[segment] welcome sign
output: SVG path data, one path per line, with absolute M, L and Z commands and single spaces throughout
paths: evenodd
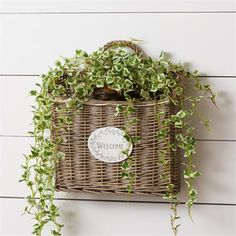
M 92 132 L 88 139 L 88 147 L 91 153 L 95 158 L 104 162 L 113 163 L 119 162 L 124 160 L 128 157 L 122 152 L 127 151 L 129 155 L 132 151 L 132 144 L 127 141 L 124 137 L 124 131 L 118 128 L 112 127 L 104 127 L 102 128 L 97 129 L 93 132 Z

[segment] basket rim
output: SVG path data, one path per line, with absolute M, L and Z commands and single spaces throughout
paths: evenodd
M 102 105 L 100 106 L 109 105 L 113 105 L 111 106 L 118 105 L 126 105 L 127 103 L 127 101 L 107 101 L 91 99 L 83 103 L 86 105 L 98 105 L 96 106 Z M 169 100 L 167 99 L 160 99 L 162 100 L 152 101 L 135 101 L 134 104 L 136 106 L 153 106 L 153 105 L 165 103 L 169 103 Z
M 97 106 L 106 106 L 125 105 L 127 104 L 127 101 L 110 101 L 100 100 L 92 99 L 88 99 L 88 100 L 83 102 L 84 105 L 92 106 L 96 105 Z M 142 107 L 148 106 L 152 106 L 160 104 L 169 104 L 170 102 L 171 101 L 167 98 L 163 98 L 165 99 L 161 99 L 154 101 L 156 100 L 148 101 L 135 101 L 134 104 L 136 106 Z M 56 99 L 55 97 L 55 102 L 58 103 L 66 103 L 69 98 L 61 97 L 57 97 Z

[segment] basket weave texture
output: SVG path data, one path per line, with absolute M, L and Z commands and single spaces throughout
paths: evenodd
M 59 130 L 52 129 L 52 134 L 53 138 L 59 137 L 67 141 L 58 145 L 58 151 L 65 153 L 65 158 L 59 162 L 56 171 L 56 189 L 60 191 L 75 192 L 118 193 L 127 193 L 126 181 L 122 178 L 121 171 L 121 163 L 106 163 L 94 158 L 89 151 L 87 144 L 88 139 L 91 133 L 98 128 L 110 126 L 120 128 L 124 127 L 127 120 L 121 112 L 118 116 L 114 116 L 116 105 L 125 105 L 125 101 L 108 101 L 90 100 L 84 104 L 83 109 L 79 112 L 76 110 L 71 110 L 61 113 L 65 116 L 72 118 L 72 123 L 64 126 Z M 159 195 L 167 191 L 168 181 L 160 177 L 163 174 L 169 177 L 170 182 L 175 185 L 176 192 L 180 189 L 179 171 L 180 173 L 179 151 L 171 151 L 168 146 L 165 138 L 157 138 L 157 132 L 163 128 L 162 121 L 169 116 L 176 113 L 175 107 L 167 100 L 160 100 L 156 102 L 138 102 L 134 105 L 136 110 L 129 118 L 136 118 L 140 121 L 132 127 L 130 131 L 130 135 L 137 135 L 143 137 L 140 144 L 134 145 L 132 153 L 133 165 L 132 170 L 135 175 L 132 194 Z M 65 103 L 61 102 L 56 102 L 53 111 L 53 124 L 57 127 L 61 114 L 56 108 L 65 107 Z M 164 158 L 168 162 L 164 167 L 158 164 L 161 158 L 160 151 L 165 151 Z M 173 143 L 174 141 L 175 129 L 170 127 L 171 131 L 168 139 Z M 157 121 L 156 114 L 161 111 L 166 111 Z

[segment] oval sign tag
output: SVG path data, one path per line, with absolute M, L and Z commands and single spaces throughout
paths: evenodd
M 104 128 L 99 128 L 92 132 L 88 139 L 88 146 L 89 150 L 91 153 L 95 158 L 104 162 L 113 163 L 119 162 L 125 160 L 127 157 L 123 152 L 127 150 L 129 155 L 132 151 L 132 144 L 129 143 L 124 137 L 124 131 L 118 128 L 112 127 L 102 127 Z

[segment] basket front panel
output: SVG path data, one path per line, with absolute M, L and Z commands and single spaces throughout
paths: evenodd
M 126 181 L 122 179 L 121 170 L 121 163 L 105 163 L 93 157 L 90 153 L 87 144 L 88 138 L 92 132 L 98 128 L 110 126 L 121 128 L 125 125 L 126 119 L 122 114 L 114 117 L 116 104 L 107 103 L 101 104 L 85 104 L 83 109 L 79 114 L 76 110 L 64 112 L 64 116 L 72 117 L 72 123 L 63 127 L 56 131 L 56 127 L 58 123 L 59 114 L 54 108 L 53 115 L 53 121 L 54 125 L 52 130 L 53 138 L 59 137 L 65 141 L 58 146 L 58 150 L 65 153 L 65 158 L 59 162 L 56 172 L 56 186 L 58 190 L 72 192 L 77 192 L 81 191 L 88 192 L 121 193 L 127 193 Z M 139 120 L 138 124 L 132 126 L 129 133 L 132 135 L 137 135 L 142 137 L 141 143 L 133 147 L 132 155 L 133 161 L 133 171 L 136 177 L 133 188 L 133 194 L 146 194 L 159 195 L 166 191 L 168 181 L 159 177 L 163 174 L 167 175 L 170 181 L 176 185 L 176 190 L 179 190 L 179 161 L 178 152 L 171 152 L 168 148 L 166 139 L 157 139 L 156 133 L 163 128 L 161 121 L 167 116 L 174 112 L 169 103 L 165 103 L 155 104 L 151 103 L 144 106 L 136 105 L 136 111 L 130 118 L 134 117 Z M 168 160 L 168 164 L 162 167 L 158 163 L 161 159 Z M 165 111 L 165 114 L 157 120 L 156 115 L 158 111 Z M 168 139 L 173 141 L 174 129 L 172 128 L 172 133 Z M 160 150 L 164 151 L 164 155 L 160 155 Z M 55 106 L 63 106 L 61 103 Z

